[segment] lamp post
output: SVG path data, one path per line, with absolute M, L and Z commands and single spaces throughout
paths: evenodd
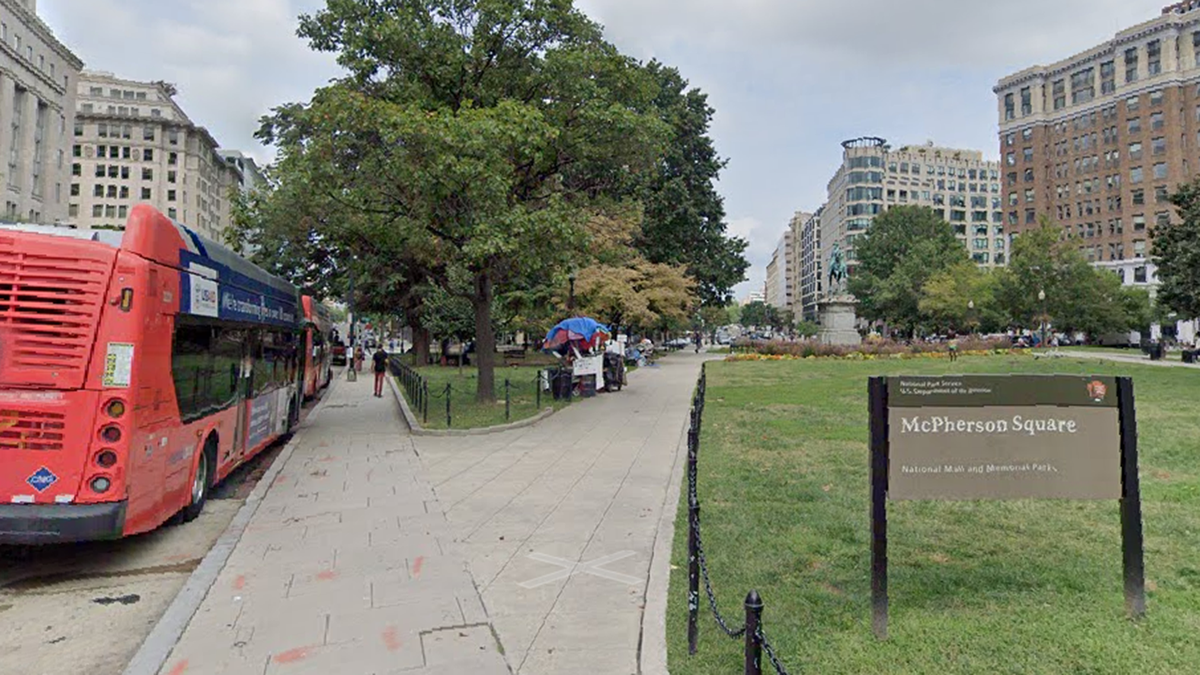
M 1044 289 L 1039 289 L 1038 298 L 1042 305 L 1041 323 L 1042 345 L 1044 349 L 1046 346 L 1046 331 L 1048 320 L 1046 308 L 1046 295 Z
M 573 270 L 569 275 L 569 295 L 567 308 L 569 313 L 573 313 L 575 304 L 575 289 L 576 275 Z
M 968 326 L 971 330 L 972 335 L 974 332 L 974 314 L 975 304 L 972 298 L 968 304 Z

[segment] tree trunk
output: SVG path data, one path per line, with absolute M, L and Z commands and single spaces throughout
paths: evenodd
M 491 321 L 491 310 L 493 291 L 492 281 L 487 272 L 478 272 L 475 279 L 475 291 L 472 301 L 475 313 L 476 332 L 476 360 L 478 371 L 477 391 L 476 400 L 480 403 L 491 403 L 496 401 L 494 387 L 495 347 L 495 337 Z
M 419 367 L 423 367 L 429 363 L 430 353 L 431 337 L 429 331 L 421 325 L 419 319 L 410 316 L 409 323 L 412 331 L 414 366 Z

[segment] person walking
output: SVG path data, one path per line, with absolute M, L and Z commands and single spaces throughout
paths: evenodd
M 374 393 L 375 397 L 382 397 L 384 381 L 387 371 L 388 354 L 382 347 L 382 343 L 373 355 L 373 368 L 375 376 L 375 386 Z
M 958 357 L 958 339 L 957 335 L 953 335 L 950 340 L 948 345 L 949 359 L 952 362 L 956 361 Z
M 694 334 L 695 349 L 695 353 L 700 353 L 702 346 L 703 337 L 701 331 L 696 331 Z

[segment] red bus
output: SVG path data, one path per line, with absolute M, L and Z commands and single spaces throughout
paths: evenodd
M 83 232 L 66 228 L 23 225 L 0 225 L 0 544 L 32 544 L 116 538 L 152 530 L 174 516 L 186 522 L 200 514 L 212 486 L 296 425 L 300 406 L 300 297 L 296 288 L 142 204 L 133 208 L 124 232 Z
M 304 317 L 305 362 L 304 375 L 304 396 L 306 400 L 315 398 L 317 394 L 332 382 L 333 338 L 334 326 L 331 313 L 327 307 L 306 294 L 301 298 Z

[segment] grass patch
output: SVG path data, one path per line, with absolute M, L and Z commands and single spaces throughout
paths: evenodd
M 874 673 L 1169 674 L 1195 672 L 1200 652 L 1200 466 L 1195 459 L 1200 423 L 1195 404 L 1200 382 L 1192 371 L 1070 358 L 1042 360 L 1014 356 L 892 362 L 809 361 L 710 363 L 699 473 L 704 542 L 720 608 L 737 626 L 742 623 L 745 593 L 756 588 L 765 600 L 764 626 L 790 671 L 825 675 Z M 1139 424 L 1148 598 L 1148 616 L 1136 624 L 1125 618 L 1118 505 L 1114 502 L 889 502 L 890 640 L 877 643 L 870 628 L 867 377 L 874 375 L 970 373 L 1116 373 L 1134 376 Z M 673 551 L 668 627 L 670 668 L 675 675 L 726 674 L 740 669 L 742 643 L 721 635 L 702 601 L 700 653 L 689 658 L 686 643 L 686 494 L 681 498 Z
M 501 425 L 529 418 L 548 407 L 562 408 L 567 403 L 553 400 L 549 392 L 543 390 L 539 409 L 535 384 L 538 371 L 547 366 L 530 365 L 526 366 L 498 366 L 495 371 L 495 386 L 496 403 L 483 405 L 476 401 L 479 371 L 473 366 L 460 369 L 456 367 L 429 366 L 417 369 L 428 383 L 430 398 L 427 421 L 420 419 L 422 413 L 413 409 L 423 427 L 430 429 L 470 429 Z M 451 388 L 451 425 L 447 427 L 445 392 L 447 383 Z M 505 417 L 505 379 L 509 381 L 510 420 Z

